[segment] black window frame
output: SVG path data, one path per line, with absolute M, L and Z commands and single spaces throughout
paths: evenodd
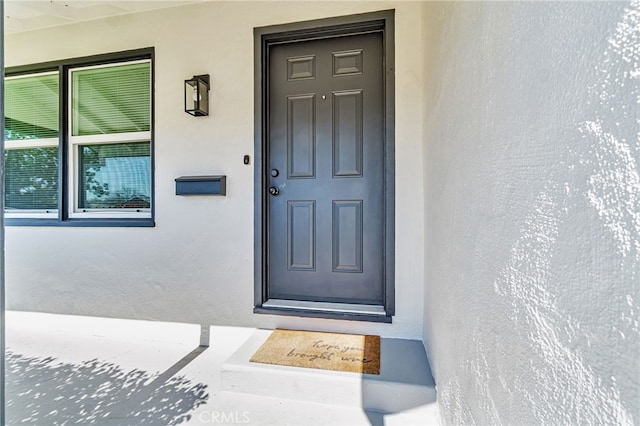
M 155 49 L 151 47 L 138 49 L 69 59 L 21 66 L 5 68 L 5 77 L 10 77 L 47 72 L 58 72 L 59 82 L 59 113 L 58 192 L 58 213 L 56 218 L 5 218 L 5 226 L 60 226 L 83 227 L 155 227 L 155 68 Z M 69 105 L 71 101 L 69 94 L 69 88 L 70 82 L 69 71 L 75 68 L 122 63 L 137 60 L 149 60 L 151 71 L 150 157 L 151 171 L 151 198 L 150 217 L 140 218 L 132 218 L 116 217 L 112 218 L 98 217 L 93 218 L 89 217 L 74 218 L 69 215 L 73 205 L 69 195 L 69 173 L 73 171 L 73 164 L 69 164 L 69 152 L 70 148 L 69 133 Z

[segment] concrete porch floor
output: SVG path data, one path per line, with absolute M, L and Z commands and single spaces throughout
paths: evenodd
M 438 423 L 435 401 L 394 412 L 381 412 L 363 409 L 360 405 L 340 406 L 275 396 L 285 394 L 276 387 L 286 385 L 274 375 L 272 396 L 224 391 L 220 383 L 221 371 L 226 363 L 256 332 L 254 328 L 210 327 L 210 348 L 198 347 L 201 329 L 199 325 L 72 316 L 10 311 L 6 313 L 6 420 L 9 425 L 28 423 L 43 425 L 68 424 L 130 425 L 217 424 L 290 425 L 430 425 Z M 400 398 L 400 395 L 389 392 L 388 399 Z M 294 370 L 286 372 L 289 376 L 296 374 Z

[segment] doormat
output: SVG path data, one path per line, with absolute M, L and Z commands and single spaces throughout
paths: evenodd
M 250 359 L 251 362 L 319 369 L 353 372 L 380 375 L 380 337 L 371 335 L 360 335 L 276 329 Z

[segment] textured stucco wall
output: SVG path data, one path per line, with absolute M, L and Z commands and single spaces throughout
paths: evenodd
M 11 66 L 153 46 L 156 50 L 155 110 L 156 150 L 156 228 L 148 229 L 8 227 L 7 232 L 7 292 L 9 309 L 239 326 L 288 327 L 368 333 L 420 339 L 422 329 L 423 269 L 419 267 L 424 256 L 422 185 L 422 155 L 421 92 L 423 62 L 420 53 L 421 9 L 419 3 L 388 1 L 356 2 L 280 2 L 214 1 L 189 6 L 113 18 L 8 36 L 6 42 L 7 66 Z M 253 167 L 242 164 L 245 153 L 253 156 L 254 71 L 253 27 L 390 9 L 396 9 L 396 144 L 397 148 L 396 315 L 391 324 L 333 321 L 253 314 L 253 256 L 254 250 Z M 183 81 L 193 75 L 205 73 L 211 74 L 211 117 L 194 119 L 183 112 Z M 173 179 L 182 175 L 227 174 L 227 197 L 176 197 Z
M 432 46 L 425 58 L 425 186 L 426 190 L 425 339 L 433 365 L 444 424 L 627 424 L 640 422 L 640 181 L 639 103 L 640 56 L 640 2 L 429 3 L 424 5 L 425 43 Z

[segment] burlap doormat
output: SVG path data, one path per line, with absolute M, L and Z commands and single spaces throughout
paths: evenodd
M 250 359 L 251 362 L 340 371 L 354 372 L 380 375 L 380 337 L 371 335 L 359 335 L 276 329 Z

